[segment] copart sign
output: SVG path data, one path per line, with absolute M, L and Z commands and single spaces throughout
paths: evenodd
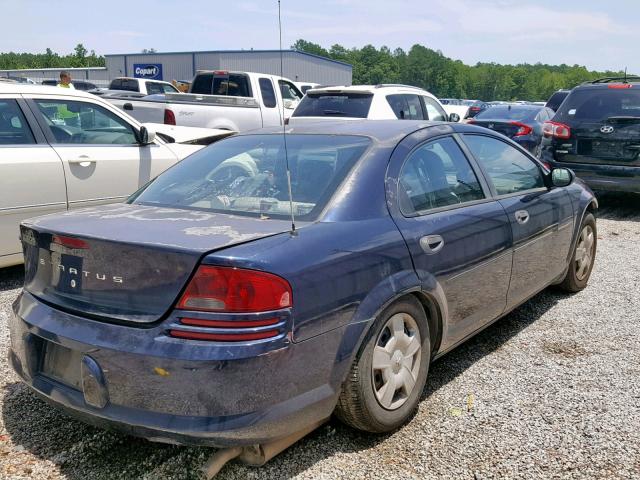
M 151 79 L 158 80 L 162 80 L 162 64 L 134 64 L 134 77 L 137 78 Z

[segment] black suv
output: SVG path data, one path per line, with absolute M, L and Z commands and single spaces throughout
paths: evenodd
M 640 192 L 640 76 L 626 77 L 605 78 L 582 84 L 574 88 L 560 106 L 552 120 L 544 123 L 541 160 L 550 166 L 570 168 L 593 189 L 615 191 Z
M 560 106 L 565 99 L 571 91 L 566 89 L 562 89 L 553 93 L 544 106 L 551 109 L 555 112 Z

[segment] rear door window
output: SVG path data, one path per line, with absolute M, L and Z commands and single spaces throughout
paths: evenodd
M 373 95 L 369 93 L 343 92 L 320 92 L 318 93 L 308 93 L 301 101 L 292 115 L 294 117 L 338 117 L 367 118 L 372 101 Z
M 268 78 L 259 78 L 259 85 L 264 105 L 268 108 L 275 108 L 277 103 L 272 81 Z
M 536 163 L 514 147 L 502 141 L 492 137 L 480 135 L 471 135 L 465 134 L 464 140 L 471 152 L 483 168 L 493 184 L 498 195 L 506 195 L 544 187 L 543 177 L 540 169 Z
M 34 144 L 35 140 L 25 118 L 16 101 L 12 99 L 0 99 L 0 146 L 5 145 L 15 145 Z
M 401 212 L 408 216 L 418 213 L 425 213 L 433 209 L 485 199 L 484 194 L 477 178 L 469 162 L 455 141 L 450 137 L 445 137 L 420 146 L 407 159 L 402 169 L 399 181 L 399 199 Z
M 425 119 L 421 101 L 418 95 L 412 94 L 395 94 L 386 96 L 387 101 L 398 119 L 405 120 L 421 120 Z

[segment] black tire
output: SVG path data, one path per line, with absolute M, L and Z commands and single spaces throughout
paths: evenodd
M 566 276 L 558 286 L 562 290 L 572 293 L 578 292 L 582 290 L 587 286 L 595 261 L 597 246 L 597 230 L 595 217 L 591 213 L 587 213 L 583 220 L 578 234 L 578 238 L 571 254 L 571 261 Z M 579 265 L 576 256 L 581 239 L 582 232 L 590 227 L 593 237 L 591 248 L 590 264 L 581 275 L 579 271 Z
M 343 385 L 335 413 L 341 421 L 359 430 L 376 433 L 382 433 L 395 430 L 407 421 L 416 409 L 426 382 L 431 356 L 430 332 L 426 314 L 421 304 L 414 297 L 406 297 L 386 308 L 377 318 L 362 346 Z M 419 365 L 415 367 L 418 373 L 415 377 L 415 385 L 400 407 L 391 410 L 384 408 L 378 400 L 374 389 L 375 381 L 372 366 L 374 349 L 379 341 L 388 321 L 396 314 L 407 314 L 415 320 L 420 336 L 421 347 Z

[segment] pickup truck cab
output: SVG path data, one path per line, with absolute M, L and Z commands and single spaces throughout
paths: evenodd
M 292 81 L 279 76 L 251 72 L 199 71 L 194 78 L 188 93 L 169 93 L 162 95 L 154 95 L 143 98 L 134 98 L 110 94 L 104 98 L 142 122 L 162 123 L 174 125 L 191 126 L 239 131 L 245 131 L 263 127 L 280 125 L 289 118 L 300 101 L 304 96 Z
M 109 89 L 98 89 L 90 93 L 99 94 L 112 94 L 118 92 L 133 92 L 143 96 L 158 94 L 173 93 L 180 93 L 171 83 L 163 81 L 138 78 L 123 77 L 119 77 L 112 80 L 108 88 Z

